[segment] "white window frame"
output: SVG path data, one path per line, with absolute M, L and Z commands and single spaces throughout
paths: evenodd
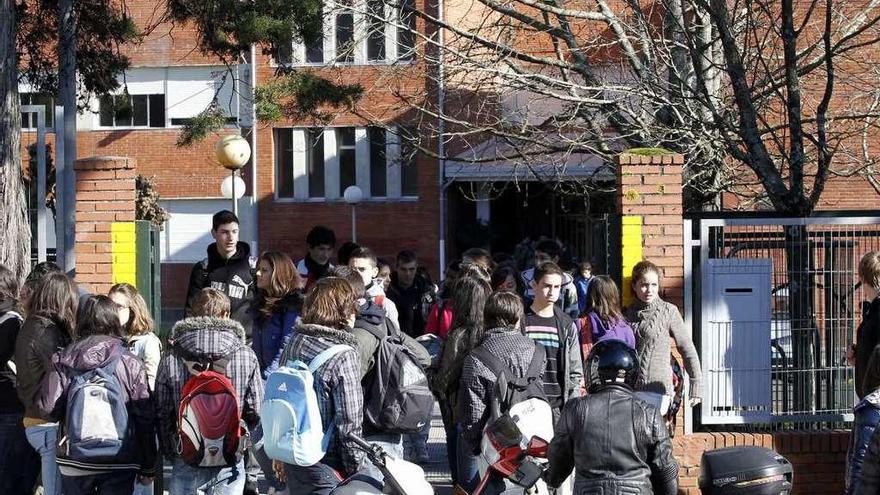
M 308 182 L 308 162 L 311 158 L 307 137 L 308 127 L 276 128 L 288 132 L 292 132 L 292 159 L 293 197 L 279 197 L 278 169 L 279 165 L 277 155 L 273 160 L 273 176 L 274 200 L 279 203 L 330 202 L 338 202 L 343 201 L 340 185 L 340 165 L 337 150 L 338 129 L 352 126 L 323 127 L 324 167 L 324 197 L 309 197 Z M 356 184 L 363 190 L 365 202 L 386 202 L 415 201 L 419 200 L 419 195 L 402 195 L 399 133 L 392 129 L 385 129 L 386 142 L 385 146 L 386 166 L 385 170 L 386 190 L 385 196 L 371 196 L 371 154 L 368 127 L 355 127 L 355 170 Z
M 323 17 L 324 21 L 322 26 L 324 35 L 323 44 L 323 62 L 306 62 L 306 47 L 302 41 L 292 41 L 291 60 L 288 65 L 298 67 L 336 67 L 357 66 L 416 65 L 418 57 L 414 56 L 411 60 L 398 60 L 398 26 L 400 22 L 399 10 L 388 4 L 384 3 L 384 18 L 393 22 L 385 21 L 385 60 L 368 60 L 367 43 L 367 0 L 352 0 L 352 8 L 354 12 L 354 37 L 355 41 L 354 58 L 353 62 L 343 62 L 336 60 L 336 18 L 335 3 L 331 0 L 327 0 L 324 5 Z M 277 67 L 286 63 L 272 60 L 270 66 Z M 416 43 L 418 43 L 418 33 L 416 33 Z

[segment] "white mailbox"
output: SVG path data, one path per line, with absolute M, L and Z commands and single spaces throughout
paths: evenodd
M 701 340 L 704 380 L 702 419 L 703 424 L 738 424 L 770 421 L 771 412 L 771 295 L 772 263 L 771 259 L 710 259 L 703 273 L 702 329 Z

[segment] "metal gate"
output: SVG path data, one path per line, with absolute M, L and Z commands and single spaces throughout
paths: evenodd
M 620 284 L 621 276 L 620 215 L 616 214 L 587 215 L 581 214 L 564 214 L 557 217 L 554 224 L 555 235 L 570 251 L 570 256 L 573 261 L 587 260 L 593 264 L 593 273 L 609 275 Z
M 858 287 L 858 262 L 865 253 L 880 249 L 880 218 L 872 212 L 863 214 L 817 214 L 808 218 L 784 218 L 756 215 L 689 216 L 684 225 L 686 242 L 686 316 L 691 316 L 693 334 L 701 352 L 705 380 L 702 413 L 702 424 L 770 424 L 774 428 L 822 426 L 852 419 L 851 409 L 855 401 L 853 369 L 846 363 L 845 354 L 861 318 L 864 293 Z M 743 311 L 727 311 L 726 289 L 764 292 Z M 755 280 L 769 280 L 769 289 L 762 283 L 730 282 L 743 274 L 746 267 L 757 272 Z M 769 307 L 769 319 L 757 315 L 757 307 Z M 755 334 L 750 338 L 742 338 L 746 331 Z

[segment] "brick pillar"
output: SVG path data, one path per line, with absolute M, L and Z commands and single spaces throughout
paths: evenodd
M 617 157 L 618 171 L 618 208 L 622 215 L 622 256 L 624 305 L 632 300 L 630 273 L 633 267 L 639 260 L 646 259 L 654 263 L 662 270 L 661 297 L 683 309 L 683 281 L 682 194 L 682 171 L 684 160 L 682 155 L 669 153 L 646 156 L 624 153 Z
M 136 192 L 135 187 L 135 160 L 125 157 L 91 157 L 76 160 L 74 166 L 76 173 L 76 282 L 94 293 L 105 294 L 114 283 L 121 282 L 135 283 L 135 242 L 134 229 Z

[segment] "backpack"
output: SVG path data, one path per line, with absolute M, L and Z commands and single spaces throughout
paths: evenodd
M 127 394 L 115 372 L 122 355 L 117 355 L 105 366 L 81 372 L 72 377 L 69 388 L 64 424 L 66 441 L 62 442 L 61 455 L 71 461 L 84 463 L 105 464 L 118 464 L 120 460 L 130 459 L 132 452 L 132 434 L 127 407 Z
M 358 328 L 364 329 L 379 340 L 372 369 L 364 376 L 363 385 L 365 400 L 365 421 L 379 432 L 408 434 L 419 432 L 430 419 L 434 404 L 434 397 L 430 389 L 425 371 L 418 363 L 411 350 L 404 345 L 400 331 L 393 325 L 376 326 L 360 322 Z
M 235 388 L 229 378 L 225 374 L 229 361 L 229 357 L 238 347 L 218 358 L 210 359 L 194 355 L 182 348 L 172 344 L 173 352 L 182 359 L 188 371 L 192 376 L 186 381 L 182 390 L 178 416 L 178 452 L 184 462 L 195 467 L 211 467 L 234 466 L 241 458 L 241 453 L 247 443 L 241 437 L 248 435 L 240 417 L 239 401 Z
M 487 408 L 491 414 L 487 426 L 497 422 L 506 416 L 512 418 L 520 429 L 526 441 L 534 435 L 550 441 L 553 435 L 553 416 L 551 408 L 544 393 L 541 378 L 543 372 L 546 352 L 542 345 L 534 343 L 534 353 L 525 376 L 520 378 L 499 358 L 482 346 L 474 350 L 471 355 L 491 370 L 496 376 L 493 396 Z
M 326 454 L 330 439 L 336 423 L 332 421 L 325 432 L 321 416 L 313 374 L 317 370 L 336 354 L 353 349 L 346 345 L 334 345 L 318 354 L 308 365 L 299 360 L 288 362 L 287 366 L 281 367 L 270 374 L 267 381 L 261 411 L 261 425 L 263 429 L 263 447 L 268 457 L 289 464 L 300 466 L 311 466 L 319 462 Z

